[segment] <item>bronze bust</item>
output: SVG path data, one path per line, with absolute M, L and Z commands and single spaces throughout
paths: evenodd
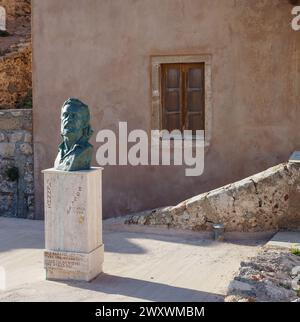
M 93 146 L 88 142 L 93 133 L 93 131 L 90 125 L 90 116 L 89 107 L 78 99 L 70 98 L 63 104 L 61 112 L 61 135 L 63 140 L 59 147 L 59 151 L 54 166 L 55 169 L 63 171 L 73 171 L 86 170 L 90 169 L 93 150 Z

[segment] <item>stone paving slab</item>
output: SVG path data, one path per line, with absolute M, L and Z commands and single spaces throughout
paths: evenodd
M 291 249 L 292 248 L 300 248 L 300 231 L 293 231 L 295 232 L 289 231 L 291 232 L 280 232 L 276 233 L 273 237 L 266 245 L 266 247 L 275 247 Z
M 105 255 L 104 260 L 104 273 L 90 283 L 82 282 L 62 282 L 46 281 L 43 260 L 44 237 L 43 222 L 18 219 L 0 218 L 0 265 L 6 274 L 6 286 L 0 293 L 0 302 L 7 301 L 110 301 L 193 301 L 197 302 L 208 301 L 223 301 L 230 283 L 241 262 L 249 256 L 255 256 L 263 242 L 249 241 L 234 241 L 219 243 L 212 240 L 180 234 L 167 235 L 167 231 L 160 230 L 160 234 L 139 231 L 137 232 L 104 230 Z

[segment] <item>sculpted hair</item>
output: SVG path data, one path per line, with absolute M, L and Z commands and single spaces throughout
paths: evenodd
M 83 130 L 83 138 L 87 143 L 91 137 L 93 133 L 92 126 L 91 128 L 90 121 L 90 114 L 88 106 L 79 100 L 75 98 L 70 98 L 66 101 L 65 101 L 62 108 L 63 108 L 68 105 L 71 106 L 75 106 L 79 109 L 83 116 L 83 123 L 84 121 Z

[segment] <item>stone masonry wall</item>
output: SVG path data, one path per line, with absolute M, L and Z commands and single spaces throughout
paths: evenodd
M 204 230 L 212 230 L 212 223 L 223 223 L 225 226 L 225 231 L 248 232 L 253 232 L 266 231 L 280 229 L 294 229 L 300 228 L 300 164 L 288 163 L 276 166 L 255 175 L 242 180 L 194 197 L 183 202 L 176 206 L 156 209 L 130 216 L 124 222 L 128 224 L 137 224 L 157 226 L 166 226 L 170 228 L 176 228 L 199 231 Z
M 16 18 L 26 16 L 26 17 L 31 15 L 31 0 L 14 0 L 15 4 L 15 16 Z
M 34 218 L 34 206 L 33 169 L 33 158 L 32 135 L 32 110 L 23 110 L 0 110 L 0 216 L 4 216 L 26 218 Z
M 31 63 L 31 58 L 32 54 L 31 49 L 31 45 L 32 44 L 28 43 L 17 45 L 13 51 L 6 54 L 0 58 L 0 108 L 15 108 L 15 106 L 19 104 L 21 105 L 24 100 L 31 95 L 32 82 Z
M 6 12 L 6 16 L 8 20 L 10 20 L 14 19 L 15 15 L 15 1 L 13 0 L 0 0 L 0 6 L 3 6 L 5 8 Z
M 0 6 L 3 6 L 6 10 L 8 19 L 15 19 L 19 17 L 27 16 L 31 14 L 31 0 L 0 0 Z

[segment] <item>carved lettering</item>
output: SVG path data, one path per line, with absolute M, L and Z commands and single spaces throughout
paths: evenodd
M 51 189 L 52 187 L 51 182 L 48 178 L 46 186 L 46 200 L 47 208 L 50 209 L 51 209 L 52 200 L 51 195 Z
M 87 264 L 86 260 L 84 260 L 84 258 L 79 255 L 74 254 L 64 254 L 53 252 L 46 252 L 45 255 L 45 265 L 47 269 L 65 269 L 73 271 L 79 271 L 83 269 L 84 269 Z
M 67 209 L 67 214 L 69 215 L 72 211 L 77 213 L 81 213 L 85 211 L 84 208 L 80 207 L 75 207 L 75 205 L 74 205 L 79 199 L 83 190 L 81 186 L 79 186 L 75 192 L 74 192 L 70 207 L 69 205 Z M 80 211 L 76 210 L 79 208 L 83 210 Z

